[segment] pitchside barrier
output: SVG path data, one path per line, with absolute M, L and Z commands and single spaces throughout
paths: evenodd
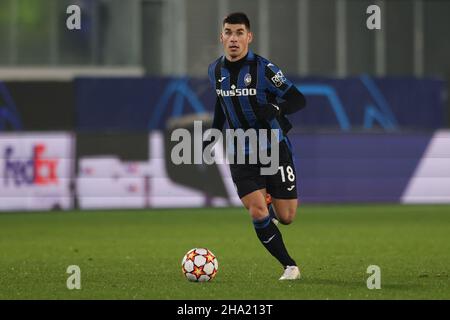
M 0 133 L 0 210 L 4 211 L 13 210 L 50 210 L 69 209 L 73 208 L 74 194 L 73 180 L 74 176 L 75 161 L 74 144 L 75 140 L 72 134 L 63 132 L 47 133 L 30 132 L 26 133 Z
M 88 77 L 71 80 L 74 74 L 70 72 L 62 78 L 53 78 L 42 81 L 10 77 L 8 81 L 0 81 L 0 210 L 41 210 L 80 208 L 134 208 L 232 206 L 241 206 L 226 164 L 175 165 L 170 157 L 174 143 L 170 138 L 173 129 L 182 128 L 192 131 L 193 121 L 203 119 L 206 127 L 210 123 L 216 97 L 209 81 L 203 78 L 179 78 L 145 77 L 131 72 L 112 78 Z M 446 82 L 432 78 L 374 78 L 364 75 L 345 79 L 289 77 L 307 98 L 307 108 L 288 117 L 295 127 L 289 134 L 294 146 L 299 196 L 303 203 L 353 202 L 450 203 L 450 132 L 441 129 L 446 126 Z M 220 144 L 216 149 L 216 157 L 224 156 Z
M 89 77 L 66 81 L 18 81 L 14 80 L 0 81 L 0 131 L 18 130 L 31 131 L 122 132 L 147 132 L 151 130 L 166 130 L 167 120 L 194 113 L 198 114 L 213 112 L 216 96 L 208 80 L 191 78 L 136 77 L 122 77 L 109 78 Z M 446 127 L 448 95 L 445 81 L 431 78 L 419 79 L 410 77 L 398 78 L 375 78 L 364 76 L 342 79 L 289 77 L 305 96 L 307 101 L 307 108 L 288 117 L 295 127 L 310 130 L 322 128 L 351 132 L 355 130 L 379 130 L 386 131 L 423 130 L 432 131 Z
M 446 126 L 446 118 L 447 98 L 445 81 L 431 78 L 419 79 L 410 77 L 396 78 L 375 78 L 364 76 L 342 79 L 289 77 L 306 97 L 307 107 L 302 111 L 289 116 L 294 126 L 308 130 L 322 128 L 345 131 L 378 129 L 383 131 L 420 130 L 432 131 Z M 149 78 L 77 78 L 74 83 L 77 117 L 77 130 L 104 131 L 134 131 L 165 130 L 168 119 L 195 113 L 213 112 L 217 95 L 207 79 L 147 77 Z
M 63 132 L 47 133 L 16 133 L 0 134 L 0 211 L 22 210 L 57 210 L 78 207 L 82 209 L 111 208 L 152 208 L 175 207 L 240 206 L 230 175 L 227 164 L 175 166 L 169 158 L 172 145 L 168 131 L 155 131 L 143 136 L 129 136 L 126 143 L 116 144 L 113 149 L 99 148 L 98 153 L 75 147 L 77 140 L 75 135 Z M 297 168 L 299 197 L 303 203 L 382 202 L 413 203 L 450 203 L 450 130 L 442 130 L 429 134 L 395 134 L 391 133 L 369 134 L 346 133 L 320 134 L 292 133 L 291 138 L 296 156 L 295 163 Z M 128 154 L 130 147 L 142 149 L 147 154 Z M 102 136 L 103 144 L 114 143 L 114 134 L 109 137 Z M 221 157 L 221 144 L 216 147 L 216 156 Z

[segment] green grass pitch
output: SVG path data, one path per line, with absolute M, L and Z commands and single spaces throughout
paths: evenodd
M 257 239 L 249 216 L 243 208 L 213 208 L 135 211 L 99 211 L 28 213 L 0 213 L 0 299 L 450 299 L 450 205 L 306 205 L 301 207 L 293 224 L 280 227 L 289 251 L 302 269 L 302 279 L 294 282 L 282 282 L 278 280 L 282 272 L 281 266 L 262 246 Z M 190 283 L 182 275 L 180 262 L 185 253 L 193 247 L 207 247 L 215 253 L 220 263 L 216 279 L 207 283 Z M 78 265 L 81 270 L 81 290 L 68 290 L 65 283 L 70 275 L 65 272 L 69 265 Z M 369 264 L 381 267 L 381 289 L 369 290 L 366 284 Z

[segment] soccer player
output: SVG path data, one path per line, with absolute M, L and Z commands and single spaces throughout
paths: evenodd
M 209 65 L 208 73 L 209 78 L 217 94 L 213 123 L 212 128 L 222 130 L 226 120 L 230 129 L 267 129 L 269 138 L 271 129 L 278 129 L 279 145 L 279 168 L 275 175 L 261 175 L 261 163 L 230 164 L 231 175 L 241 201 L 252 217 L 256 234 L 263 245 L 285 268 L 280 280 L 294 280 L 300 278 L 300 271 L 296 263 L 288 253 L 277 225 L 278 221 L 288 226 L 295 218 L 298 204 L 297 198 L 296 175 L 291 144 L 286 134 L 293 127 L 285 116 L 303 108 L 306 103 L 303 95 L 283 74 L 275 64 L 248 49 L 253 38 L 248 17 L 243 13 L 230 13 L 223 21 L 220 39 L 225 54 Z M 210 143 L 204 141 L 204 148 Z M 265 203 L 268 196 L 269 202 Z

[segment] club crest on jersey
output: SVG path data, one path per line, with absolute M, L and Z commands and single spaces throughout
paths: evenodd
M 252 80 L 252 78 L 250 74 L 248 73 L 247 73 L 244 78 L 244 82 L 246 86 L 249 86 Z
M 276 87 L 280 87 L 282 84 L 286 82 L 286 79 L 281 70 L 279 70 L 272 78 L 271 76 L 271 80 Z

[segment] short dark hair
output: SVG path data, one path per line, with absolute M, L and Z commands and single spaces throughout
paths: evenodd
M 232 24 L 244 24 L 249 31 L 250 29 L 250 22 L 246 14 L 241 12 L 233 12 L 235 13 L 231 13 L 225 17 L 223 21 L 223 25 L 225 25 L 225 23 Z

